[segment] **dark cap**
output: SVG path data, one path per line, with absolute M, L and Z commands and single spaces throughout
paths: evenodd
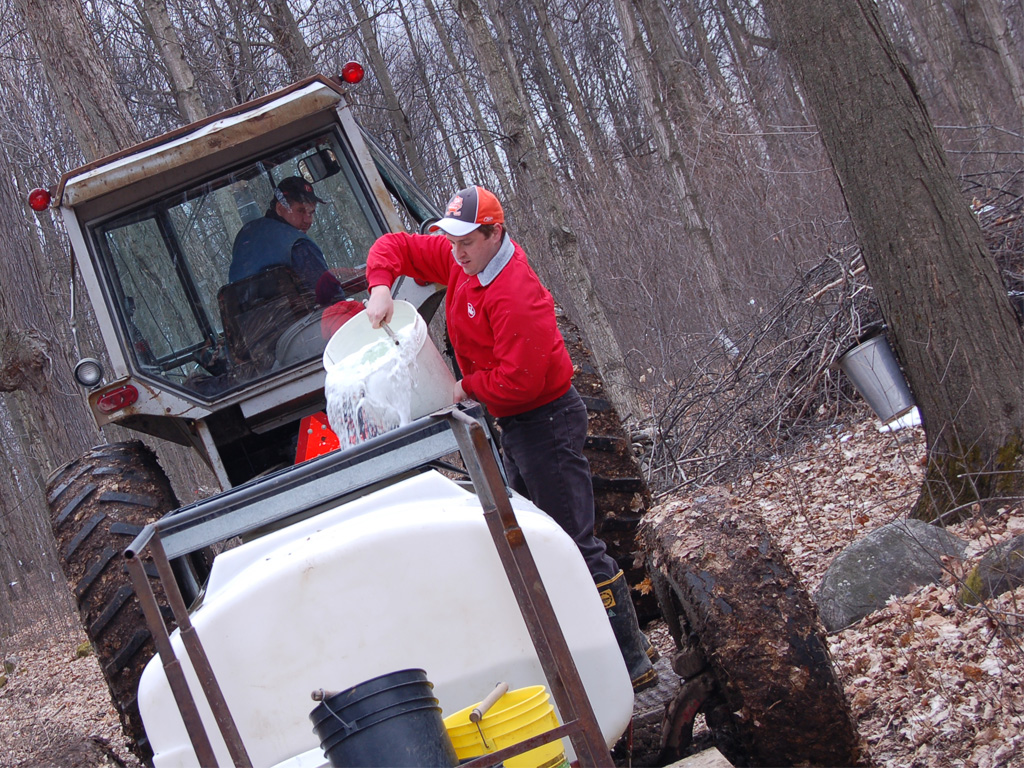
M 310 203 L 326 203 L 317 196 L 312 185 L 302 177 L 293 176 L 282 179 L 275 190 L 275 197 L 279 202 Z
M 480 186 L 474 186 L 458 191 L 447 204 L 444 217 L 431 225 L 430 231 L 441 229 L 454 236 L 459 237 L 466 235 L 484 225 L 504 223 L 503 209 L 494 194 Z

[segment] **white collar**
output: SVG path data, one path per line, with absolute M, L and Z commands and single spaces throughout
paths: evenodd
M 503 241 L 496 254 L 482 271 L 477 275 L 479 281 L 482 286 L 487 286 L 496 278 L 510 261 L 514 253 L 514 246 L 506 231 L 503 235 Z

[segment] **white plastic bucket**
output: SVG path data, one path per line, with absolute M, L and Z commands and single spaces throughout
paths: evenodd
M 906 413 L 915 406 L 915 402 L 892 350 L 884 336 L 875 336 L 847 351 L 838 361 L 839 366 L 849 377 L 882 422 L 886 423 Z
M 390 350 L 394 342 L 383 329 L 372 329 L 365 311 L 353 316 L 333 334 L 322 355 L 326 373 L 327 413 L 332 429 L 341 436 L 344 431 L 342 421 L 352 422 L 353 416 L 351 407 L 342 415 L 340 404 L 332 401 L 333 383 L 352 373 L 352 366 L 359 365 L 359 375 L 367 396 L 365 406 L 358 415 L 360 438 L 347 441 L 349 445 L 434 412 L 452 404 L 454 377 L 428 335 L 426 324 L 413 305 L 403 300 L 395 300 L 394 314 L 389 326 L 399 339 L 400 365 L 391 354 L 380 357 L 379 364 L 373 359 L 382 354 L 374 348 L 383 344 Z M 379 408 L 384 401 L 398 408 L 385 408 L 386 414 Z M 368 432 L 365 421 L 371 422 Z

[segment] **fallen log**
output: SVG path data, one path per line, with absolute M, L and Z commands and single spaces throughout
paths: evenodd
M 676 671 L 685 677 L 708 673 L 713 680 L 711 691 L 700 704 L 719 750 L 735 765 L 790 765 L 849 766 L 862 764 L 863 752 L 843 689 L 835 673 L 815 606 L 779 551 L 771 541 L 757 511 L 738 500 L 723 488 L 711 488 L 688 500 L 659 505 L 646 514 L 639 532 L 660 606 L 679 649 Z

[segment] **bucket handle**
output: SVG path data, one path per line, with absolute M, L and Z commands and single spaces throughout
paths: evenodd
M 469 718 L 472 722 L 477 723 L 481 720 L 486 713 L 509 689 L 509 685 L 504 682 L 499 682 L 496 686 L 480 704 L 471 711 Z
M 491 749 L 483 732 L 481 725 L 481 720 L 486 713 L 509 689 L 509 685 L 504 682 L 499 682 L 496 686 L 480 704 L 472 710 L 469 716 L 470 721 L 475 724 L 485 749 L 489 750 Z
M 328 699 L 334 696 L 337 692 L 326 691 L 323 689 L 318 689 L 312 692 L 311 697 L 315 701 L 320 701 L 327 711 L 331 715 L 340 722 L 346 733 L 346 735 L 350 735 L 356 728 L 355 723 L 350 724 L 346 721 L 336 712 L 329 706 Z

